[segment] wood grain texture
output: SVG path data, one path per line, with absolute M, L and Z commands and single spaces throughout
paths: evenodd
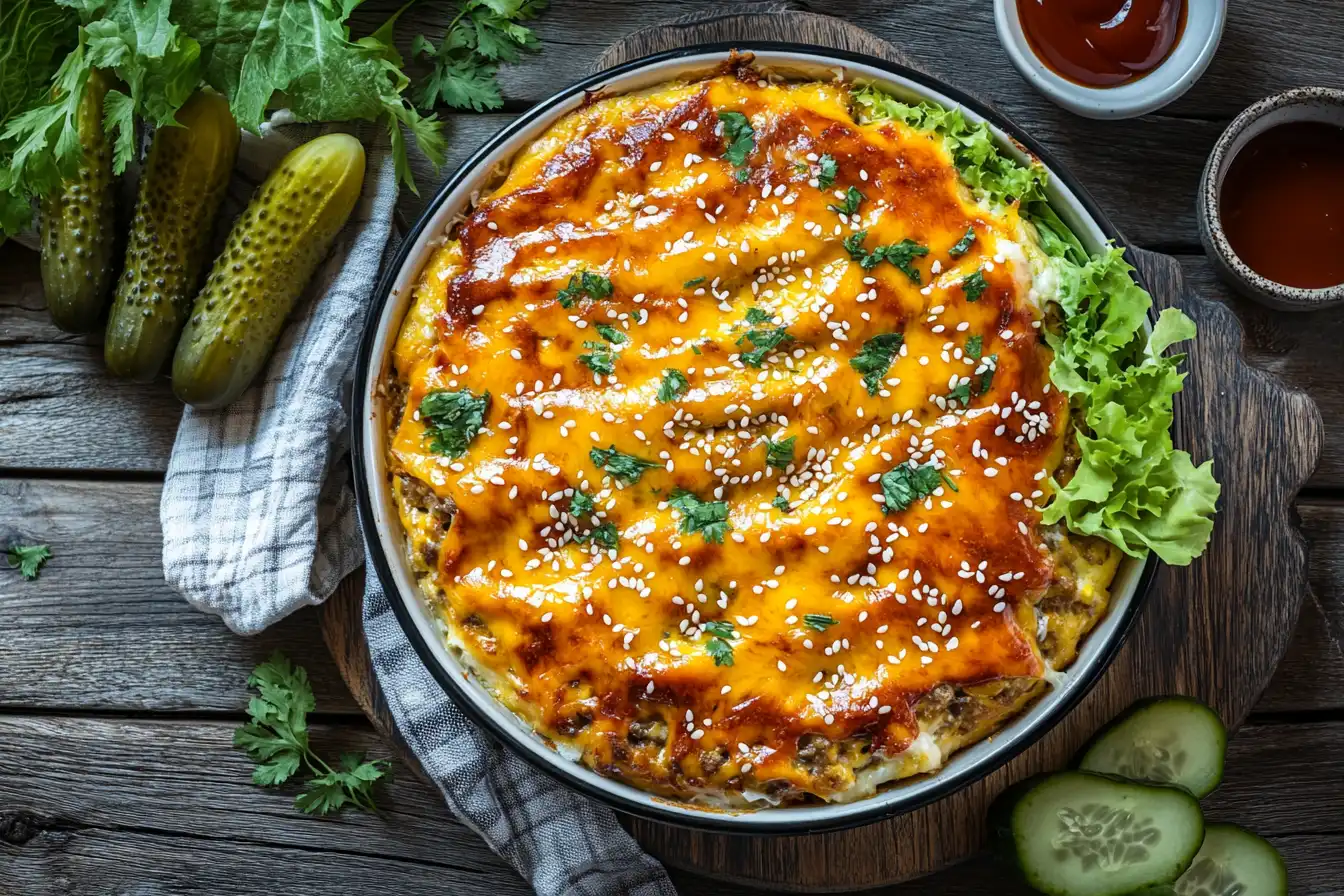
M 0 479 L 0 543 L 47 543 L 54 554 L 36 581 L 25 581 L 9 570 L 0 571 L 0 710 L 39 707 L 50 710 L 242 711 L 247 703 L 246 676 L 275 649 L 281 649 L 308 668 L 323 713 L 358 713 L 318 635 L 316 610 L 306 608 L 254 638 L 243 639 L 230 632 L 218 618 L 193 609 L 165 583 L 161 563 L 162 542 L 159 525 L 160 483 Z
M 1059 767 L 1099 726 L 1140 696 L 1176 692 L 1206 699 L 1234 728 L 1244 720 L 1288 646 L 1307 584 L 1306 550 L 1292 518 L 1292 500 L 1315 466 L 1322 445 L 1319 413 L 1306 395 L 1286 392 L 1274 378 L 1241 363 L 1242 329 L 1226 306 L 1202 301 L 1185 290 L 1177 262 L 1142 251 L 1133 253 L 1160 305 L 1177 305 L 1194 317 L 1202 332 L 1191 359 L 1187 388 L 1178 403 L 1175 437 L 1201 461 L 1211 456 L 1225 486 L 1219 522 L 1209 554 L 1186 570 L 1162 568 L 1130 642 L 1083 703 L 1027 752 L 985 779 L 931 806 L 885 822 L 839 833 L 766 839 L 714 835 L 635 820 L 631 830 L 649 850 L 672 866 L 698 870 L 723 879 L 755 881 L 780 890 L 859 888 L 892 883 L 930 873 L 972 855 L 982 846 L 983 817 L 991 799 L 1009 783 L 1037 771 Z M 702 22 L 679 22 L 640 31 L 619 42 L 596 63 L 600 68 L 681 45 L 746 38 L 791 40 L 840 47 L 904 62 L 895 48 L 854 26 L 821 16 L 789 13 L 772 15 L 720 15 Z M 1273 441 L 1277 464 L 1266 468 L 1263 452 Z M 1257 593 L 1256 601 L 1227 600 L 1229 594 Z

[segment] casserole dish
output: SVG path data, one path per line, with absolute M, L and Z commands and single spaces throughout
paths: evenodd
M 1023 161 L 1029 152 L 1045 160 L 1025 136 L 960 94 L 913 72 L 859 56 L 777 44 L 740 44 L 685 49 L 634 62 L 590 78 L 533 109 L 480 150 L 440 191 L 410 235 L 376 290 L 356 368 L 352 447 L 361 517 L 373 565 L 412 644 L 440 683 L 485 728 L 545 770 L 623 810 L 659 820 L 705 828 L 746 832 L 804 832 L 859 824 L 915 808 L 979 778 L 1017 754 L 1057 721 L 1091 686 L 1114 653 L 1137 610 L 1154 560 L 1125 558 L 1115 572 L 1109 609 L 1084 641 L 1072 666 L 1054 676 L 1051 690 L 992 737 L 957 752 L 936 774 L 902 781 L 858 801 L 778 807 L 760 811 L 724 811 L 664 798 L 601 775 L 562 756 L 482 687 L 446 643 L 441 621 L 422 598 L 406 553 L 387 466 L 389 401 L 382 385 L 399 327 L 410 306 L 414 287 L 428 259 L 477 194 L 496 181 L 511 159 L 560 119 L 589 101 L 590 93 L 623 94 L 719 69 L 734 49 L 751 53 L 759 67 L 788 78 L 831 80 L 840 69 L 850 79 L 861 79 L 903 99 L 932 101 L 946 108 L 961 107 L 969 120 L 989 122 L 1002 149 Z M 1115 234 L 1081 191 L 1073 188 L 1062 172 L 1045 162 L 1053 176 L 1047 194 L 1051 206 L 1089 252 L 1098 252 Z

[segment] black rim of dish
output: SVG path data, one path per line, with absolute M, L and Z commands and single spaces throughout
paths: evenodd
M 354 371 L 351 448 L 359 520 L 373 568 L 400 624 L 418 656 L 444 690 L 470 718 L 494 738 L 555 779 L 622 812 L 658 822 L 699 830 L 743 834 L 803 834 L 852 828 L 904 814 L 948 796 L 1000 768 L 1035 743 L 1086 696 L 1117 654 L 1144 604 L 1158 561 L 1149 553 L 1134 593 L 1109 641 L 1088 662 L 1079 661 L 1069 668 L 1070 683 L 1043 715 L 1016 731 L 1011 719 L 994 736 L 1002 745 L 962 767 L 932 773 L 933 786 L 911 794 L 909 799 L 877 802 L 888 789 L 866 799 L 874 801 L 870 808 L 828 818 L 771 820 L 769 808 L 743 813 L 672 810 L 662 798 L 626 784 L 643 796 L 601 790 L 578 774 L 589 769 L 552 751 L 545 760 L 514 744 L 526 733 L 507 728 L 475 706 L 468 689 L 474 687 L 441 666 L 422 637 L 396 584 L 373 522 L 373 497 L 365 479 L 373 473 L 363 447 L 364 429 L 372 419 L 368 383 L 379 319 L 400 272 L 436 211 L 465 180 L 478 176 L 480 163 L 511 137 L 580 93 L 599 90 L 607 81 L 655 64 L 702 55 L 761 52 L 807 54 L 819 62 L 838 61 L 864 65 L 942 94 L 983 117 L 1043 163 L 1052 175 L 1069 189 L 1106 237 L 1120 247 L 1125 245 L 1113 224 L 1083 187 L 1043 147 L 1004 116 L 967 93 L 914 69 L 862 54 L 794 42 L 746 41 L 694 45 L 638 58 L 587 77 L 530 109 L 475 151 L 443 184 L 405 237 L 394 259 L 382 270 L 366 317 Z M 1139 285 L 1148 288 L 1140 271 L 1132 273 Z

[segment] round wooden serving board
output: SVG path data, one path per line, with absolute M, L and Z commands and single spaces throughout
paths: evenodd
M 1315 466 L 1322 441 L 1320 415 L 1311 400 L 1242 361 L 1240 325 L 1228 307 L 1196 297 L 1183 285 L 1178 264 L 1167 256 L 1131 249 L 1128 256 L 1145 276 L 1158 307 L 1178 306 L 1198 323 L 1199 335 L 1190 352 L 1188 380 L 1176 403 L 1175 439 L 1200 462 L 1211 456 L 1223 490 L 1211 548 L 1188 568 L 1160 567 L 1146 605 L 1123 649 L 1095 688 L 1064 721 L 1006 767 L 938 803 L 888 821 L 837 833 L 767 838 L 706 834 L 631 818 L 627 826 L 647 849 L 670 865 L 775 890 L 809 891 L 871 888 L 927 874 L 972 855 L 982 847 L 986 807 L 1006 785 L 1029 774 L 1060 767 L 1097 728 L 1140 697 L 1172 693 L 1197 696 L 1212 705 L 1233 729 L 1243 721 L 1287 648 L 1307 586 L 1307 559 L 1292 502 Z M 863 30 L 833 18 L 799 12 L 777 12 L 677 22 L 636 32 L 606 51 L 598 69 L 656 52 L 699 43 L 752 39 L 792 41 L 860 52 L 911 65 L 895 47 Z M 356 698 L 385 736 L 397 741 L 371 669 L 360 622 L 361 575 L 348 580 L 323 609 L 324 637 Z

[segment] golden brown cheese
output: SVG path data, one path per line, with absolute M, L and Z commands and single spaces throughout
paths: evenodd
M 1043 532 L 1037 511 L 1069 430 L 1066 399 L 1051 387 L 1022 225 L 1014 208 L 992 213 L 972 200 L 938 140 L 897 123 L 856 124 L 844 84 L 768 83 L 748 71 L 597 101 L 561 120 L 514 161 L 504 181 L 479 202 L 424 271 L 393 356 L 391 377 L 404 408 L 391 436 L 390 461 L 410 546 L 451 635 L 490 687 L 541 734 L 580 749 L 587 765 L 668 795 L 767 793 L 778 799 L 841 795 L 881 759 L 896 763 L 884 778 L 929 770 L 944 752 L 981 737 L 1039 692 L 1044 671 L 1036 603 L 1054 594 L 1057 616 L 1084 619 L 1058 636 L 1065 660 L 1103 607 L 1115 557 L 1107 551 L 1080 605 L 1077 570 L 1054 562 L 1067 535 Z M 491 396 L 483 427 L 459 458 L 436 453 L 418 407 L 438 390 Z M 881 476 L 903 465 L 933 476 L 938 488 L 901 510 L 886 507 Z M 872 375 L 873 395 L 852 363 L 870 339 L 897 332 L 904 340 L 888 371 Z M 609 447 L 648 463 L 621 478 L 598 466 Z M 906 240 L 927 248 L 925 256 L 873 253 Z M 771 467 L 766 454 L 789 439 L 792 462 Z M 594 498 L 594 513 L 571 512 L 576 489 Z M 746 115 L 753 133 L 731 154 L 741 130 L 728 112 Z M 925 730 L 937 747 L 904 754 Z M 845 207 L 851 188 L 863 196 L 851 215 Z M 970 251 L 951 251 L 971 231 Z

